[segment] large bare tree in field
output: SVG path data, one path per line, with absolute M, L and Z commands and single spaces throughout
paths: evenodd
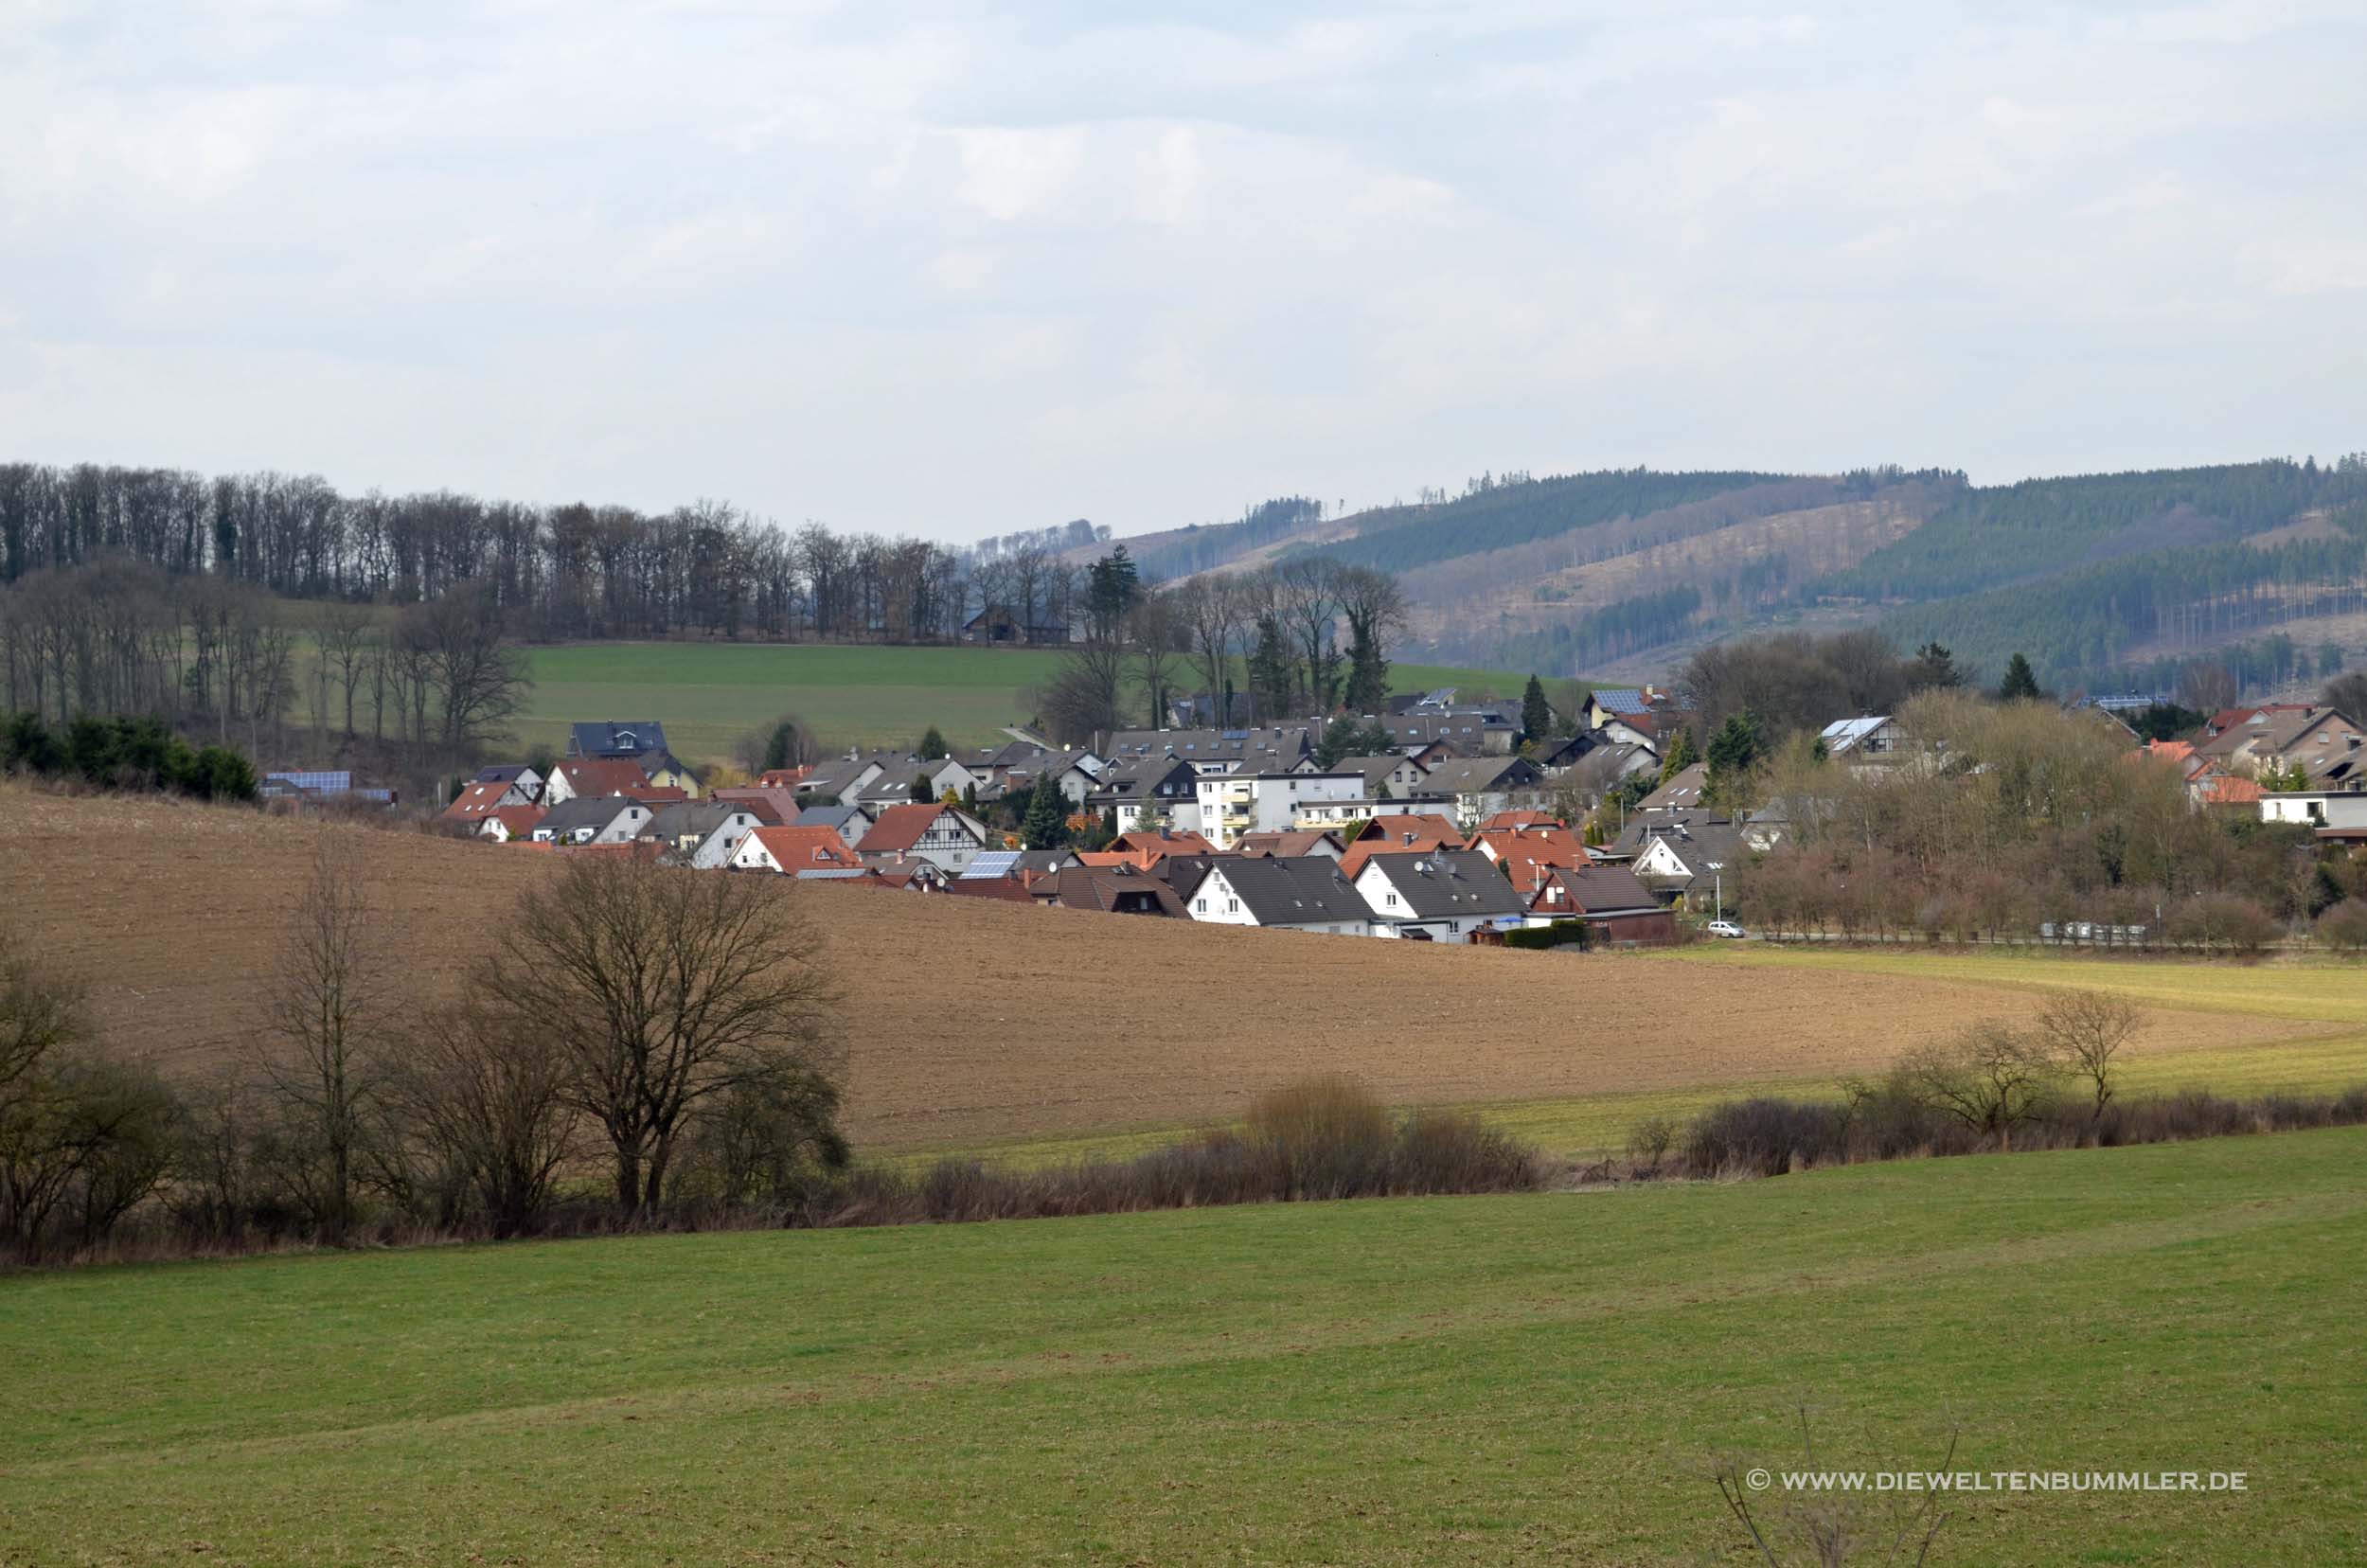
M 545 1209 L 559 1172 L 576 1151 L 580 1113 L 569 1099 L 570 1061 L 549 1031 L 517 1007 L 497 971 L 484 976 L 476 996 L 463 1005 L 429 1012 L 410 1042 L 392 1084 L 392 1098 L 406 1124 L 434 1155 L 455 1200 L 472 1195 L 500 1238 L 529 1228 Z
M 2138 1027 L 2141 1014 L 2127 999 L 2104 992 L 2082 990 L 2055 995 L 2042 1007 L 2037 1021 L 2037 1031 L 2072 1073 L 2088 1081 L 2091 1088 L 2093 1116 L 2099 1121 L 2115 1095 L 2116 1057 Z
M 836 994 L 820 962 L 820 938 L 781 880 L 691 872 L 626 859 L 578 857 L 544 888 L 529 895 L 502 937 L 498 983 L 524 1026 L 543 1030 L 565 1061 L 568 1099 L 603 1131 L 613 1149 L 616 1201 L 628 1214 L 644 1214 L 659 1203 L 679 1138 L 700 1109 L 739 1086 L 792 1074 L 834 1078 L 839 1060 L 824 1031 Z
M 373 930 L 365 887 L 361 833 L 325 834 L 316 849 L 310 880 L 290 918 L 266 995 L 263 1040 L 258 1067 L 276 1098 L 290 1112 L 309 1154 L 291 1172 L 326 1236 L 335 1240 L 351 1225 L 356 1210 L 357 1169 L 383 1086 L 383 1038 L 394 1003 L 385 950 Z

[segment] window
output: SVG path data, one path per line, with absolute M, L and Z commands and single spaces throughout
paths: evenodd
M 1196 911 L 1201 912 L 1206 912 L 1208 907 L 1208 901 L 1204 897 L 1196 900 Z
M 1398 896 L 1393 892 L 1386 895 L 1386 904 L 1393 907 L 1398 904 Z
M 1237 899 L 1227 899 L 1227 913 L 1238 913 L 1239 906 Z

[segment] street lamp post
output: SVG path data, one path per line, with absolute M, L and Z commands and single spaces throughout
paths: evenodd
M 1707 864 L 1714 873 L 1714 898 L 1715 901 L 1714 919 L 1722 922 L 1722 863 L 1712 862 Z

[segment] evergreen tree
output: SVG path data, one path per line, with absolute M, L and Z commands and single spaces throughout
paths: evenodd
M 1529 741 L 1541 740 L 1550 734 L 1553 726 L 1553 711 L 1538 674 L 1532 673 L 1528 679 L 1522 700 L 1522 739 Z
M 2038 700 L 2042 694 L 2029 661 L 2021 651 L 2016 651 L 2012 655 L 1997 695 L 2001 702 Z
M 1344 704 L 1350 712 L 1361 714 L 1378 713 L 1386 704 L 1388 693 L 1388 661 L 1383 657 L 1379 640 L 1366 625 L 1359 624 L 1354 629 L 1349 655 L 1349 673 L 1344 693 Z
M 950 748 L 938 728 L 933 724 L 928 727 L 917 749 L 917 757 L 924 762 L 942 759 L 950 756 Z
M 1701 759 L 1692 730 L 1689 726 L 1679 726 L 1667 744 L 1658 781 L 1664 785 L 1679 773 Z
M 1964 677 L 1955 666 L 1951 650 L 1934 640 L 1920 646 L 1905 672 L 1910 690 L 1954 688 L 1964 685 Z
M 1753 711 L 1746 707 L 1730 716 L 1710 739 L 1707 749 L 1707 795 L 1717 796 L 1718 803 L 1730 809 L 1740 803 L 1728 797 L 1740 787 L 1742 780 L 1766 752 L 1766 737 L 1760 721 Z
M 1290 645 L 1278 618 L 1268 614 L 1257 618 L 1257 637 L 1250 657 L 1248 670 L 1251 694 L 1259 722 L 1273 724 L 1289 713 L 1294 683 L 1294 668 Z
M 1322 736 L 1312 753 L 1313 759 L 1320 770 L 1328 772 L 1344 757 L 1359 754 L 1358 749 L 1363 739 L 1363 732 L 1353 721 L 1336 720 L 1326 725 Z
M 1047 774 L 1040 778 L 1031 794 L 1022 825 L 1023 846 L 1028 849 L 1049 849 L 1059 847 L 1067 836 L 1065 801 L 1054 778 Z
M 964 811 L 974 817 L 980 814 L 980 803 L 977 793 L 976 783 L 974 779 L 965 785 L 961 794 L 961 806 Z

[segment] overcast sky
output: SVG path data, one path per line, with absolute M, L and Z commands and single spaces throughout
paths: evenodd
M 1660 465 L 1821 471 L 1879 461 L 1968 467 L 1976 479 L 2367 448 L 2367 8 L 2357 1 L 2180 5 L 1479 5 L 776 4 L 0 2 L 0 457 L 313 471 L 348 490 L 448 487 L 531 501 L 729 499 L 767 516 L 958 539 L 1086 515 L 1123 533 L 1224 517 L 1277 492 L 1366 505 L 1487 471 Z

